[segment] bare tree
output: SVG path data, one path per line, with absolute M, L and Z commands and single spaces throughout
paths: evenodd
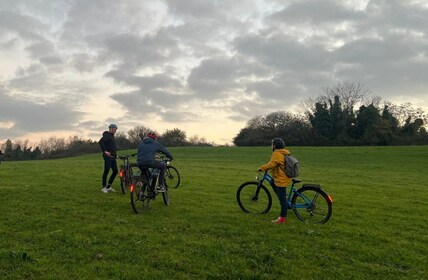
M 424 111 L 420 108 L 414 108 L 411 103 L 407 103 L 398 105 L 393 104 L 390 102 L 385 102 L 385 105 L 388 106 L 388 109 L 391 113 L 397 120 L 399 125 L 402 126 L 406 124 L 406 122 L 413 122 L 417 119 L 421 119 L 426 126 L 427 122 L 427 117 Z
M 205 146 L 212 145 L 208 143 L 205 137 L 199 137 L 198 135 L 194 135 L 190 137 L 188 141 L 189 144 L 195 146 Z
M 128 131 L 128 136 L 129 140 L 133 145 L 138 146 L 138 145 L 142 139 L 146 136 L 147 132 L 151 131 L 151 129 L 142 125 L 138 126 L 137 126 L 132 129 Z
M 315 104 L 318 103 L 322 103 L 331 104 L 337 95 L 338 96 L 342 105 L 342 110 L 347 110 L 352 113 L 356 107 L 358 108 L 362 105 L 367 105 L 372 104 L 378 107 L 380 100 L 380 98 L 372 95 L 370 90 L 366 88 L 363 84 L 359 83 L 354 83 L 344 81 L 346 82 L 338 82 L 335 86 L 331 87 L 326 86 L 322 88 L 323 94 L 315 98 L 309 98 L 301 103 L 301 107 L 302 107 L 305 115 L 308 116 L 314 114 Z
M 45 154 L 48 153 L 56 152 L 60 151 L 65 150 L 67 146 L 64 138 L 58 138 L 54 136 L 53 136 L 45 140 L 46 139 L 41 140 L 40 144 L 39 145 L 40 150 Z
M 334 96 L 339 96 L 340 100 L 344 107 L 343 109 L 352 109 L 356 106 L 363 105 L 367 105 L 373 103 L 369 101 L 374 101 L 378 98 L 371 97 L 371 91 L 364 86 L 363 84 L 359 83 L 353 83 L 344 81 L 346 82 L 340 82 L 333 87 L 323 87 L 324 96 L 323 94 L 318 98 L 325 99 L 319 101 L 323 101 L 334 100 Z

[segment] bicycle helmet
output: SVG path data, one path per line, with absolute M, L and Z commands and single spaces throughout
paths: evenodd
M 276 138 L 272 139 L 273 148 L 274 150 L 277 149 L 281 149 L 285 148 L 285 143 L 283 139 L 279 138 Z
M 153 140 L 157 140 L 157 138 L 158 138 L 156 133 L 154 131 L 150 131 L 147 133 L 147 137 L 149 137 L 153 139 Z
M 117 125 L 112 123 L 112 124 L 109 125 L 109 129 L 114 129 L 112 128 L 117 129 L 118 128 Z

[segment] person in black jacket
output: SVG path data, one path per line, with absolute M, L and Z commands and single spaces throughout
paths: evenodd
M 173 159 L 172 154 L 164 147 L 157 141 L 157 137 L 156 133 L 152 132 L 148 132 L 146 137 L 140 142 L 138 150 L 137 159 L 138 166 L 140 169 L 149 168 L 156 168 L 160 170 L 159 177 L 159 188 L 160 186 L 159 192 L 165 192 L 165 180 L 164 178 L 166 166 L 165 163 L 156 160 L 156 152 L 161 152 L 162 153 L 171 160 Z
M 114 136 L 117 130 L 117 124 L 109 124 L 109 131 L 104 131 L 102 137 L 99 141 L 100 146 L 103 154 L 104 162 L 104 171 L 102 177 L 102 192 L 107 193 L 110 191 L 115 192 L 115 191 L 111 186 L 115 178 L 118 173 L 118 169 L 116 160 L 117 154 L 116 155 L 117 149 L 116 144 Z M 112 172 L 107 184 L 107 178 L 110 168 Z

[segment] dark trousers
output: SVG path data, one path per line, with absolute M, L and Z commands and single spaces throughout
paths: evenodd
M 102 185 L 103 187 L 107 187 L 107 177 L 110 170 L 111 168 L 112 172 L 112 173 L 108 181 L 108 186 L 110 186 L 113 182 L 115 178 L 118 173 L 118 169 L 116 159 L 114 158 L 108 157 L 104 157 L 104 171 L 102 177 Z
M 153 163 L 141 165 L 143 164 L 138 164 L 138 167 L 141 169 L 150 168 L 154 168 L 159 169 L 159 185 L 165 185 L 165 178 L 164 180 L 166 167 L 165 163 L 157 161 L 155 161 L 151 162 Z
M 281 208 L 280 216 L 282 217 L 286 217 L 287 215 L 287 210 L 286 191 L 286 187 L 278 187 L 274 186 L 273 188 L 279 200 Z

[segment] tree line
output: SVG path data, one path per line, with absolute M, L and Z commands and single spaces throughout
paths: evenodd
M 13 141 L 9 139 L 4 143 L 0 144 L 0 160 L 22 160 L 45 159 L 51 159 L 69 157 L 93 153 L 101 152 L 98 142 L 90 139 L 85 140 L 77 136 L 72 136 L 67 139 L 53 136 L 47 139 L 43 139 L 37 145 L 31 145 L 28 140 L 22 141 Z M 177 128 L 174 128 L 162 134 L 157 133 L 159 142 L 166 146 L 211 146 L 214 144 L 208 142 L 205 138 L 195 135 L 188 138 L 185 132 Z M 137 126 L 125 133 L 119 132 L 115 134 L 116 143 L 119 150 L 132 149 L 136 149 L 138 145 L 148 132 L 152 130 L 144 126 Z
M 257 116 L 248 121 L 247 125 L 240 131 L 233 141 L 236 146 L 251 146 L 268 145 L 273 137 L 282 137 L 288 145 L 335 146 L 354 145 L 415 145 L 428 144 L 428 134 L 425 126 L 427 119 L 423 110 L 419 108 L 414 109 L 411 103 L 397 105 L 387 102 L 382 103 L 379 97 L 371 96 L 369 91 L 361 84 L 342 82 L 331 88 L 323 88 L 323 94 L 315 99 L 309 99 L 302 103 L 303 112 L 299 114 L 293 114 L 283 111 L 272 112 L 262 116 Z
M 342 82 L 332 87 L 324 87 L 321 95 L 314 99 L 305 100 L 302 104 L 302 113 L 294 114 L 284 111 L 273 112 L 250 119 L 234 138 L 233 143 L 237 146 L 268 146 L 272 138 L 277 137 L 283 138 L 287 145 L 308 146 L 381 145 L 428 145 L 428 134 L 425 126 L 427 122 L 426 115 L 422 109 L 413 107 L 410 103 L 398 105 L 387 102 L 381 102 L 381 98 L 371 95 L 370 91 L 361 84 Z M 54 137 L 42 141 L 35 145 L 30 145 L 28 140 L 12 142 L 9 138 L 5 143 L 0 144 L 0 160 L 23 160 L 60 158 L 100 152 L 100 148 L 97 141 L 83 139 L 77 136 L 72 136 L 67 139 Z M 159 135 L 158 141 L 165 146 L 213 146 L 205 138 L 195 135 L 189 138 L 183 130 L 175 128 Z M 119 150 L 128 149 L 135 149 L 150 129 L 144 126 L 138 126 L 126 132 L 119 132 L 114 136 Z

